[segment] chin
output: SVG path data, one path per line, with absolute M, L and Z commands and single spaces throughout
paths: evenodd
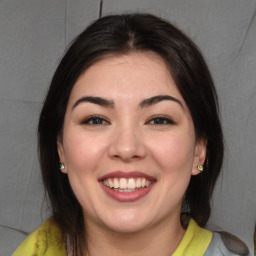
M 136 223 L 126 222 L 122 222 L 116 221 L 118 222 L 111 224 L 113 225 L 109 225 L 109 229 L 113 232 L 116 232 L 122 234 L 127 234 L 136 233 L 141 231 L 145 229 L 146 227 L 145 223 Z
M 140 212 L 140 214 L 133 212 L 129 212 L 125 211 L 125 212 L 113 214 L 107 218 L 104 219 L 104 225 L 109 229 L 115 232 L 122 233 L 131 233 L 138 232 L 146 228 L 151 221 L 142 214 Z

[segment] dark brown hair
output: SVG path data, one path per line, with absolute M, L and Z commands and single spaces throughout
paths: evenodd
M 79 242 L 83 239 L 85 234 L 81 207 L 74 195 L 70 186 L 67 175 L 63 175 L 59 170 L 59 157 L 57 151 L 57 139 L 61 134 L 67 105 L 71 91 L 79 76 L 90 66 L 107 55 L 123 53 L 128 53 L 132 51 L 150 51 L 160 55 L 167 65 L 177 87 L 189 108 L 193 121 L 197 138 L 207 138 L 207 159 L 204 165 L 204 171 L 200 174 L 192 177 L 186 192 L 184 201 L 191 217 L 195 219 L 200 226 L 204 226 L 209 218 L 211 210 L 210 201 L 214 186 L 221 169 L 223 158 L 223 142 L 222 131 L 219 119 L 217 98 L 212 78 L 205 62 L 200 52 L 193 42 L 179 30 L 168 22 L 149 14 L 129 14 L 127 15 L 113 15 L 104 17 L 94 22 L 74 40 L 62 59 L 54 75 L 44 103 L 39 122 L 38 130 L 40 158 L 43 181 L 51 203 L 53 215 L 65 234 L 70 237 L 72 245 L 76 248 L 80 247 Z

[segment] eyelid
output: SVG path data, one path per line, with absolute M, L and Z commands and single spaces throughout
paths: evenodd
M 177 123 L 171 118 L 167 116 L 163 115 L 157 115 L 150 117 L 146 122 L 146 124 L 153 125 L 173 125 Z M 151 124 L 149 123 L 155 119 L 159 119 L 167 121 L 167 123 L 163 124 Z
M 96 125 L 94 126 L 101 125 L 107 125 L 111 123 L 107 120 L 107 118 L 106 117 L 99 115 L 98 115 L 94 114 L 96 115 L 92 115 L 85 117 L 87 118 L 82 119 L 82 121 L 80 123 L 83 125 L 89 125 L 93 126 Z M 96 120 L 94 119 L 99 119 L 103 121 L 104 122 L 106 123 L 104 124 L 90 124 L 89 122 L 93 120 L 93 119 Z

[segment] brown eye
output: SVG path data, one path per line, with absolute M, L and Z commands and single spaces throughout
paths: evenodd
M 104 118 L 100 116 L 91 116 L 87 118 L 81 122 L 82 124 L 93 125 L 106 125 L 110 123 Z
M 147 123 L 153 125 L 168 125 L 175 124 L 173 120 L 164 116 L 157 116 L 153 118 L 148 121 Z

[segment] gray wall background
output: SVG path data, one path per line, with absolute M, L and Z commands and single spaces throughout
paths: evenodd
M 37 156 L 36 128 L 39 112 L 52 75 L 65 48 L 74 36 L 93 20 L 99 17 L 101 0 L 0 0 L 0 7 L 0 194 L 0 256 L 9 256 L 25 237 L 38 226 L 49 214 L 46 205 L 42 209 L 43 192 Z M 256 0 L 117 0 L 102 0 L 102 15 L 135 11 L 153 13 L 169 20 L 183 30 L 199 45 L 208 63 L 216 84 L 221 107 L 221 115 L 226 142 L 226 153 L 223 173 L 219 180 L 214 194 L 212 215 L 209 224 L 209 228 L 226 230 L 235 234 L 245 241 L 253 253 L 253 238 L 256 216 L 256 179 L 255 175 L 256 165 L 256 6 Z

